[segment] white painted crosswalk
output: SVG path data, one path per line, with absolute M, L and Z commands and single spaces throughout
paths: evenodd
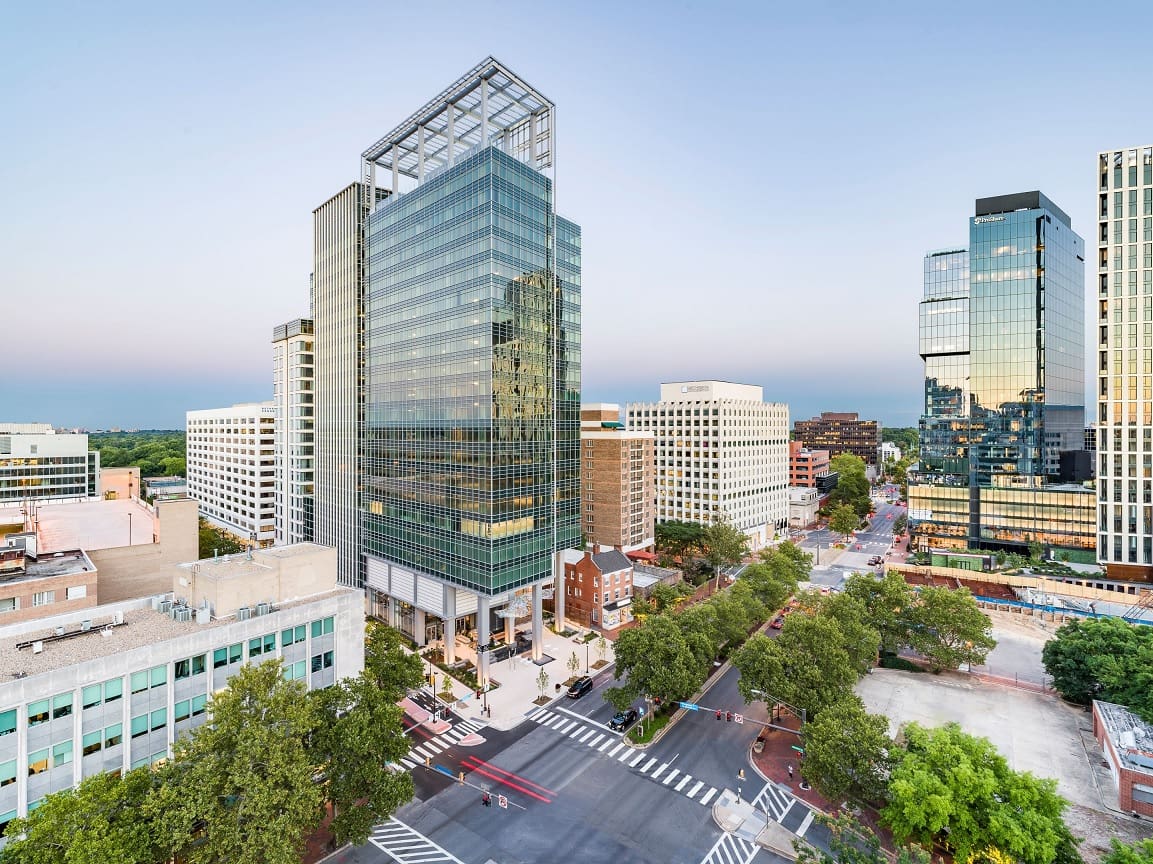
M 434 759 L 449 748 L 455 745 L 463 738 L 484 728 L 487 724 L 476 719 L 467 719 L 455 724 L 448 730 L 432 738 L 415 743 L 410 748 L 409 756 L 401 759 L 399 764 L 407 770 L 411 770 L 419 764 Z
M 400 864 L 459 864 L 463 864 L 462 861 L 434 842 L 406 824 L 393 817 L 372 829 L 369 841 Z
M 607 758 L 613 759 L 671 790 L 705 806 L 718 794 L 718 789 L 681 771 L 641 750 L 636 750 L 614 734 L 575 718 L 580 716 L 564 709 L 553 710 L 542 708 L 527 715 L 532 721 L 566 737 L 570 741 L 584 745 Z
M 759 848 L 757 844 L 741 838 L 733 834 L 724 832 L 700 864 L 749 864 L 757 855 Z

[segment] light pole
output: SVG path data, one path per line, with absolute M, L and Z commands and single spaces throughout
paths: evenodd
M 130 512 L 127 514 L 128 518 L 128 545 L 131 546 L 132 544 L 132 515 L 134 515 Z
M 585 645 L 586 649 L 586 674 L 590 673 L 589 652 L 589 643 L 586 641 Z

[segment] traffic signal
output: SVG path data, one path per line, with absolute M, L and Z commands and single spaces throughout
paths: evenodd
M 476 689 L 475 694 L 477 699 L 481 699 L 484 692 L 480 689 Z
M 716 709 L 716 718 L 719 722 L 722 716 L 722 712 L 720 709 Z
M 726 721 L 727 721 L 731 722 L 732 718 L 732 712 L 730 711 L 726 711 Z

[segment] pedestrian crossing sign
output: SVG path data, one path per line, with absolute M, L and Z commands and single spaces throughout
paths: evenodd
M 503 809 L 508 809 L 508 801 L 507 797 L 503 795 L 498 795 L 498 806 Z

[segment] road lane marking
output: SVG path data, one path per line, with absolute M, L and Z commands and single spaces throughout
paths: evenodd
M 692 778 L 691 775 L 685 774 L 682 778 L 674 788 L 674 791 L 680 792 Z
M 643 773 L 647 774 L 648 770 L 654 766 L 658 761 L 656 758 L 652 758 L 644 767 L 640 769 L 642 774 Z
M 668 785 L 679 773 L 678 769 L 673 769 L 665 778 L 662 782 L 662 785 Z
M 579 743 L 585 743 L 586 740 L 593 735 L 597 733 L 595 729 L 588 729 L 583 736 L 579 739 Z
M 577 725 L 575 721 L 567 720 L 561 718 L 562 722 L 553 728 L 558 732 L 565 734 L 570 730 Z
M 641 751 L 632 762 L 629 763 L 629 767 L 635 767 L 641 760 L 645 758 L 645 752 Z M 619 761 L 624 761 L 626 754 L 622 754 L 622 756 Z
M 596 737 L 589 741 L 588 740 L 587 746 L 591 747 L 595 747 L 605 738 L 605 734 L 596 734 Z M 582 739 L 583 744 L 584 739 Z
M 625 742 L 621 741 L 607 754 L 609 757 L 613 757 L 621 750 L 626 748 Z M 610 741 L 611 744 L 611 738 Z
M 704 785 L 703 781 L 698 781 L 688 793 L 686 793 L 690 799 L 694 799 L 697 794 Z
M 813 821 L 814 817 L 814 812 L 810 809 L 796 832 L 798 837 L 803 837 Z
M 699 803 L 702 805 L 707 805 L 708 801 L 715 795 L 717 791 L 716 787 L 712 787 L 700 800 Z
M 662 763 L 658 769 L 652 774 L 652 779 L 656 779 L 658 777 L 669 767 L 667 763 Z

